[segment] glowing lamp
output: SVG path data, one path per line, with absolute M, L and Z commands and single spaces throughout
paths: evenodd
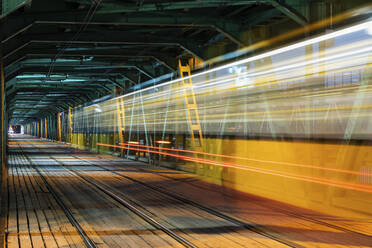
M 159 141 L 155 141 L 155 143 L 160 144 L 171 144 L 171 142 L 170 141 L 160 140 Z
M 139 144 L 139 142 L 135 141 L 128 141 L 127 144 Z

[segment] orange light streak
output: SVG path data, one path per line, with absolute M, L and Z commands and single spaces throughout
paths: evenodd
M 244 160 L 248 161 L 264 163 L 268 163 L 296 167 L 300 167 L 314 169 L 329 171 L 342 173 L 349 174 L 367 176 L 372 176 L 372 173 L 369 173 L 353 171 L 341 169 L 331 168 L 326 168 L 318 166 L 314 166 L 310 165 L 300 164 L 285 162 L 276 161 L 264 160 L 248 158 L 236 156 L 223 155 L 204 152 L 194 151 L 190 150 L 186 150 L 171 148 L 157 147 L 144 145 L 121 143 L 118 144 L 123 145 L 129 146 L 128 145 L 141 147 L 162 150 L 175 151 L 180 152 L 198 154 L 210 156 L 226 158 L 233 159 Z
M 328 186 L 332 186 L 345 189 L 349 189 L 363 192 L 372 193 L 372 186 L 364 185 L 356 183 L 350 183 L 310 176 L 302 176 L 284 172 L 278 172 L 273 170 L 267 169 L 257 168 L 249 166 L 235 164 L 227 162 L 216 161 L 212 160 L 183 156 L 165 152 L 155 151 L 137 148 L 131 148 L 123 146 L 105 144 L 97 143 L 97 145 L 102 146 L 112 147 L 144 152 L 148 152 L 158 154 L 170 156 L 182 159 L 182 160 L 213 165 L 221 166 L 224 167 L 240 169 L 268 175 L 278 176 L 291 179 L 303 181 L 320 184 Z

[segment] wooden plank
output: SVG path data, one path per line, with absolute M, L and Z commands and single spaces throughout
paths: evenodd
M 75 195 L 71 193 L 70 189 L 72 185 L 71 182 L 66 182 L 62 175 L 54 175 L 56 179 L 49 180 L 48 178 L 49 174 L 51 176 L 56 173 L 50 172 L 46 172 L 47 176 L 46 177 L 48 181 L 61 198 L 65 204 L 70 210 L 73 214 L 75 218 L 81 226 L 85 232 L 89 234 L 89 238 L 95 243 L 97 247 L 109 247 L 105 243 L 100 237 L 95 230 L 93 226 L 89 224 L 89 217 L 92 218 L 92 215 L 87 218 L 83 215 L 78 207 L 74 207 L 74 201 L 70 201 L 71 197 L 77 197 L 75 198 L 83 200 L 84 196 L 82 195 Z M 62 185 L 63 191 L 58 187 L 58 183 Z M 58 180 L 58 182 L 55 181 Z M 68 197 L 65 196 L 68 195 Z
M 58 247 L 70 247 L 68 240 L 66 238 L 65 234 L 70 235 L 64 229 L 60 222 L 68 222 L 68 220 L 64 213 L 55 201 L 52 195 L 49 192 L 47 193 L 38 194 L 39 197 L 43 199 L 43 205 L 44 203 L 43 211 L 46 218 L 47 225 L 51 232 Z M 39 187 L 43 182 L 39 176 L 35 176 L 36 181 L 38 181 Z
M 45 193 L 43 193 L 36 182 L 34 177 L 36 172 L 29 167 L 28 168 L 28 183 L 30 190 L 30 192 L 33 192 L 33 197 L 36 210 L 36 213 L 40 227 L 41 233 L 46 247 L 57 247 L 57 244 L 48 223 L 47 218 L 44 212 L 44 209 L 48 209 L 49 205 L 47 202 L 49 200 L 45 198 Z
M 157 182 L 157 186 L 161 186 L 165 189 L 174 193 L 181 195 L 194 201 L 218 210 L 229 215 L 232 211 L 236 217 L 249 223 L 257 223 L 263 227 L 268 226 L 269 233 L 279 234 L 285 239 L 307 247 L 317 243 L 326 246 L 331 242 L 333 247 L 348 247 L 340 243 L 339 236 L 346 235 L 351 238 L 346 242 L 351 242 L 363 246 L 368 243 L 367 239 L 351 232 L 345 232 L 317 223 L 304 219 L 295 216 L 296 212 L 277 207 L 278 203 L 265 199 L 250 197 L 253 198 L 249 200 L 227 193 L 225 195 L 218 185 L 211 185 L 201 181 L 195 176 L 183 173 L 174 173 L 170 170 L 159 170 L 160 171 L 170 171 L 171 173 L 166 176 L 156 173 L 131 173 L 131 177 L 135 177 L 138 181 Z M 273 241 L 263 236 L 255 236 L 256 240 L 270 246 Z M 144 166 L 138 166 L 137 163 L 136 168 L 151 172 Z M 314 218 L 314 216 L 325 217 L 320 214 L 309 216 L 309 218 Z M 297 230 L 297 232 L 287 232 L 288 228 L 290 230 Z M 209 195 L 208 199 L 203 198 L 204 195 Z M 129 171 L 134 166 L 128 166 Z M 278 223 L 276 226 L 270 223 Z M 340 235 L 332 235 L 337 232 Z
M 14 183 L 13 166 L 15 162 L 15 158 L 11 156 L 11 162 L 9 166 L 8 173 L 8 210 L 7 223 L 7 227 L 6 234 L 7 232 L 7 237 L 6 244 L 7 242 L 7 247 L 11 248 L 15 247 L 19 247 L 18 229 L 17 218 L 17 205 L 16 194 L 14 188 Z
M 35 208 L 32 202 L 36 202 L 35 196 L 34 198 L 30 193 L 28 187 L 25 182 L 25 169 L 24 167 L 17 167 L 19 178 L 21 189 L 22 191 L 25 204 L 26 213 L 28 220 L 28 229 L 31 239 L 34 248 L 35 247 L 44 247 L 44 243 L 40 231 L 40 227 L 35 212 Z M 24 163 L 22 164 L 25 164 L 25 160 Z
M 21 187 L 19 178 L 21 177 L 18 172 L 16 168 L 14 170 L 16 174 L 14 182 L 17 201 L 18 217 L 18 231 L 20 243 L 20 247 L 30 247 L 32 246 L 31 241 L 31 239 L 28 227 L 28 219 L 27 212 L 23 197 L 22 189 Z M 17 162 L 21 163 L 18 156 L 17 158 Z

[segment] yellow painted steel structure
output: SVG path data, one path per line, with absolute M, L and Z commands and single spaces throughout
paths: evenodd
M 372 162 L 372 147 L 368 145 L 348 145 L 309 141 L 284 141 L 266 140 L 224 139 L 204 137 L 204 145 L 208 153 L 226 156 L 232 156 L 227 158 L 202 155 L 194 155 L 199 158 L 214 161 L 219 165 L 207 164 L 195 167 L 194 163 L 188 162 L 175 164 L 176 168 L 195 173 L 198 178 L 204 181 L 242 192 L 259 196 L 333 215 L 366 219 L 372 214 L 370 193 L 364 191 L 372 189 L 372 170 L 370 166 Z M 74 144 L 81 149 L 92 149 L 95 145 L 86 146 L 83 133 L 74 133 Z M 98 134 L 96 142 L 107 144 L 114 144 L 114 135 L 104 134 Z M 193 149 L 191 137 L 186 140 L 185 150 Z M 111 154 L 110 149 L 103 147 L 98 152 L 105 154 Z M 342 150 L 343 160 L 337 158 Z M 228 166 L 221 166 L 224 162 Z
M 57 117 L 58 127 L 57 125 L 58 131 L 57 129 L 58 141 L 60 142 L 62 141 L 62 137 L 61 122 L 61 113 L 59 112 L 57 113 Z
M 205 147 L 211 154 L 222 150 L 224 155 L 248 158 L 248 160 L 243 160 L 236 158 L 216 158 L 220 162 L 239 165 L 235 168 L 213 165 L 199 167 L 194 171 L 194 164 L 189 162 L 183 165 L 178 165 L 181 169 L 193 171 L 203 180 L 239 191 L 264 197 L 325 213 L 340 216 L 359 218 L 366 218 L 372 215 L 372 200 L 369 193 L 363 190 L 372 190 L 372 170 L 370 166 L 372 162 L 372 147 L 368 145 L 348 145 L 325 143 L 320 143 L 308 141 L 283 141 L 228 139 L 204 138 Z M 337 159 L 339 151 L 343 151 L 343 160 Z M 353 173 L 344 173 L 349 170 Z
M 188 123 L 190 130 L 192 140 L 193 148 L 196 149 L 203 149 L 203 138 L 202 131 L 200 123 L 198 108 L 192 83 L 190 65 L 182 65 L 181 60 L 179 60 L 179 68 L 180 78 L 182 78 L 182 82 L 184 97 L 187 113 Z
M 70 106 L 68 111 L 69 119 L 69 132 L 70 142 L 73 143 L 73 138 L 72 131 L 73 133 L 73 128 L 72 124 L 73 126 L 72 117 L 72 110 L 71 112 L 72 108 Z
M 117 104 L 117 114 L 118 130 L 120 144 L 124 142 L 125 122 L 125 111 L 124 100 L 123 98 L 119 98 L 116 100 Z
M 40 122 L 40 138 L 43 138 L 43 132 L 44 134 L 43 130 L 44 126 L 43 123 L 43 119 L 41 119 Z
M 348 40 L 344 36 L 352 33 L 340 32 L 338 38 L 326 38 L 293 45 L 299 52 L 298 58 L 291 53 L 282 57 L 283 49 L 232 63 L 222 67 L 198 73 L 190 80 L 190 69 L 179 63 L 181 78 L 152 88 L 142 90 L 137 94 L 143 101 L 139 103 L 136 93 L 124 95 L 128 128 L 136 130 L 135 138 L 138 142 L 137 147 L 144 147 L 144 138 L 149 134 L 146 130 L 154 130 L 154 141 L 158 131 L 163 133 L 163 137 L 171 141 L 170 154 L 164 154 L 161 146 L 151 147 L 153 154 L 162 150 L 165 162 L 175 168 L 195 172 L 199 179 L 224 186 L 226 190 L 232 189 L 333 215 L 361 218 L 369 221 L 372 214 L 372 148 L 370 144 L 372 97 L 371 59 L 365 51 L 372 52 L 372 44 L 366 24 L 360 24 L 364 31 L 356 36 L 355 44 L 339 45 Z M 96 118 L 96 138 L 92 143 L 114 144 L 117 122 L 112 117 L 115 110 L 119 116 L 120 106 L 113 99 L 101 104 L 105 106 L 105 111 L 94 112 L 87 107 L 75 112 L 77 127 L 82 117 Z M 83 133 L 73 133 L 75 143 L 82 148 L 86 145 Z M 109 152 L 114 150 L 104 146 L 99 152 Z M 201 132 L 199 117 L 206 128 Z M 325 64 L 325 58 L 331 59 Z
M 191 69 L 191 70 L 195 70 L 203 67 L 204 65 L 205 67 L 205 63 L 203 61 L 196 57 L 193 57 L 188 60 L 188 64 Z
M 44 133 L 46 139 L 47 137 L 47 118 L 45 118 L 44 125 L 44 131 L 45 129 Z

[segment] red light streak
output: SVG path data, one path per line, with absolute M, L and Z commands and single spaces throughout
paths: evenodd
M 120 145 L 124 145 L 128 146 L 128 145 L 141 147 L 154 149 L 172 151 L 188 153 L 198 154 L 210 156 L 226 158 L 233 159 L 244 160 L 254 162 L 266 163 L 282 165 L 290 166 L 295 167 L 300 167 L 314 169 L 329 171 L 342 173 L 349 174 L 367 176 L 372 176 L 372 173 L 368 173 L 355 171 L 346 170 L 342 169 L 330 168 L 324 168 L 324 167 L 308 165 L 276 161 L 264 160 L 248 158 L 236 156 L 223 155 L 204 152 L 194 151 L 190 150 L 186 150 L 171 148 L 158 147 L 143 145 L 133 144 L 119 143 Z
M 170 156 L 182 159 L 182 160 L 213 165 L 250 171 L 258 173 L 271 175 L 278 176 L 286 178 L 320 184 L 328 186 L 332 186 L 345 189 L 349 189 L 363 192 L 372 193 L 372 186 L 364 185 L 356 183 L 350 183 L 333 180 L 323 178 L 308 176 L 303 176 L 285 172 L 278 172 L 274 170 L 258 168 L 253 167 L 244 165 L 240 165 L 227 162 L 216 161 L 185 156 L 164 152 L 148 150 L 137 148 L 133 148 L 121 146 L 98 143 L 96 145 L 103 146 L 121 148 L 137 151 L 146 152 L 164 155 Z

